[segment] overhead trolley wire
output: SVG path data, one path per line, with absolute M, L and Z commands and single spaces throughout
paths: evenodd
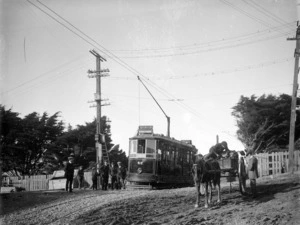
M 221 74 L 227 74 L 239 72 L 244 71 L 251 70 L 259 68 L 263 68 L 269 66 L 278 65 L 276 64 L 285 63 L 294 60 L 294 58 L 293 57 L 289 57 L 287 58 L 283 58 L 281 59 L 264 62 L 258 64 L 242 66 L 242 67 L 233 68 L 225 70 L 213 71 L 206 72 L 194 74 L 194 75 L 175 76 L 163 77 L 151 77 L 152 80 L 164 80 L 177 79 L 196 78 L 202 76 L 213 76 Z M 109 79 L 116 79 L 131 80 L 135 80 L 134 78 L 128 77 L 109 77 Z
M 3 91 L 2 94 L 6 94 L 15 90 L 21 87 L 22 87 L 27 84 L 37 80 L 53 72 L 54 72 L 59 69 L 63 68 L 63 67 L 72 63 L 80 59 L 82 57 L 76 57 L 76 58 L 72 60 L 62 64 L 56 67 L 55 68 L 41 74 L 35 77 L 20 84 L 6 91 Z
M 14 96 L 27 93 L 33 90 L 34 89 L 39 88 L 45 85 L 48 85 L 54 82 L 59 79 L 66 74 L 68 74 L 72 73 L 81 69 L 83 69 L 83 66 L 87 64 L 87 62 L 82 64 L 75 66 L 77 67 L 70 68 L 61 72 L 57 72 L 53 77 L 52 75 L 49 79 L 49 82 L 40 82 L 42 81 L 35 83 L 29 85 L 31 86 L 28 86 L 24 87 L 24 89 L 15 93 L 12 93 L 8 96 L 14 97 Z M 21 84 L 20 86 L 22 86 L 26 84 L 31 83 L 38 80 L 40 78 L 45 76 L 42 75 L 46 75 L 54 72 L 57 68 L 55 69 L 42 74 L 35 78 Z M 16 89 L 17 87 L 13 88 Z
M 209 47 L 213 47 L 216 45 L 220 45 L 227 44 L 231 42 L 234 42 L 241 41 L 249 39 L 268 34 L 270 34 L 270 31 L 275 31 L 280 30 L 291 29 L 286 27 L 286 25 L 291 26 L 297 22 L 295 21 L 287 23 L 286 23 L 279 26 L 268 28 L 263 30 L 259 30 L 255 32 L 250 33 L 237 36 L 234 37 L 224 38 L 217 40 L 199 43 L 197 43 L 186 45 L 173 46 L 164 48 L 154 48 L 134 49 L 120 49 L 112 50 L 110 51 L 117 52 L 126 52 L 124 53 L 131 52 L 135 53 L 144 52 L 159 52 L 179 50 L 187 50 L 191 49 L 191 50 L 200 48 Z
M 112 51 L 105 48 L 96 41 L 87 35 L 68 21 L 62 17 L 48 6 L 38 0 L 37 1 L 61 19 L 67 23 L 83 35 L 98 45 L 106 51 L 107 51 L 106 53 L 102 52 L 105 54 L 109 54 L 107 52 L 108 52 L 113 56 L 109 56 L 113 59 L 113 57 L 118 58 L 119 62 L 124 63 L 120 58 L 144 58 L 165 57 L 179 55 L 184 55 L 195 54 L 203 52 L 208 52 L 237 47 L 244 45 L 252 44 L 256 42 L 265 41 L 271 39 L 280 37 L 289 34 L 289 32 L 283 33 L 281 31 L 282 35 L 275 35 L 257 40 L 254 40 L 243 43 L 237 44 L 235 39 L 240 39 L 237 41 L 242 41 L 243 39 L 247 39 L 251 37 L 251 35 L 256 35 L 258 36 L 266 34 L 271 30 L 276 31 L 287 28 L 286 27 L 285 25 L 284 25 L 276 27 L 272 27 L 269 29 L 263 31 L 250 34 L 243 37 L 236 37 L 232 38 L 233 44 L 219 47 L 210 46 L 210 42 L 208 42 L 201 45 L 205 45 L 206 43 L 211 48 L 202 50 L 197 50 L 190 52 L 181 52 L 169 54 L 144 55 L 140 56 L 125 56 L 123 57 L 119 56 L 119 57 L 115 55 Z M 220 42 L 220 44 L 222 44 L 227 41 L 231 41 L 231 39 L 222 39 L 224 40 L 214 41 L 215 43 Z M 179 45 L 178 49 L 182 49 L 184 47 Z M 193 48 L 192 44 L 189 48 Z M 138 75 L 142 76 L 142 74 L 138 73 Z M 97 49 L 101 52 L 103 50 Z M 129 67 L 128 63 L 126 66 Z M 91 44 L 90 42 L 87 43 Z
M 285 24 L 288 23 L 281 18 L 267 10 L 260 5 L 255 2 L 256 1 L 251 0 L 245 1 L 247 0 L 243 0 L 244 2 L 257 10 L 263 14 L 271 19 L 276 21 L 281 24 Z M 292 25 L 287 25 L 290 26 L 293 30 L 295 27 L 293 26 L 292 28 Z
M 233 4 L 226 0 L 218 0 L 220 1 L 232 8 L 236 10 L 250 18 L 258 22 L 267 27 L 272 27 L 269 23 L 255 16 L 254 16 L 246 11 L 239 7 L 234 4 Z M 283 34 L 285 33 L 283 33 L 279 31 L 278 31 L 279 33 Z M 287 35 L 286 33 L 285 35 Z
M 178 99 L 176 97 L 160 87 L 148 78 L 126 63 L 113 53 L 101 45 L 96 41 L 80 30 L 73 25 L 44 4 L 39 1 L 38 2 L 60 18 L 71 26 L 75 29 L 80 33 L 89 39 L 90 40 L 87 40 L 79 34 L 71 29 L 67 26 L 61 22 L 59 21 L 51 15 L 40 8 L 33 3 L 28 0 L 27 0 L 28 2 L 36 7 L 50 17 L 63 26 L 69 30 L 74 34 L 89 44 L 93 46 L 102 53 L 103 53 L 108 57 L 122 66 L 127 70 L 129 71 L 141 79 L 143 78 L 144 81 L 161 93 L 169 98 L 170 96 L 174 99 Z M 181 102 L 175 101 L 175 103 L 188 110 L 195 115 L 200 118 L 203 119 L 205 116 L 196 111 L 187 105 Z M 95 44 L 99 46 L 103 49 L 99 49 Z M 95 43 L 96 44 L 91 43 L 91 41 Z
M 152 58 L 165 57 L 183 55 L 197 54 L 199 53 L 216 51 L 238 47 L 247 45 L 251 44 L 268 40 L 281 37 L 286 36 L 287 32 L 286 34 L 276 34 L 270 37 L 265 38 L 265 37 L 262 38 L 257 40 L 249 41 L 242 43 L 235 43 L 225 46 L 218 47 L 200 50 L 197 50 L 189 52 L 183 52 L 164 54 L 159 54 L 134 56 L 125 56 L 120 58 Z

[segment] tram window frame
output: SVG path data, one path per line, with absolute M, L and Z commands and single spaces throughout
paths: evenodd
M 137 145 L 137 154 L 145 154 L 146 152 L 146 140 L 144 139 L 139 139 Z
M 156 140 L 148 139 L 146 141 L 146 154 L 154 154 L 156 150 L 156 146 L 157 146 Z
M 131 140 L 130 143 L 130 153 L 137 153 L 137 151 L 138 141 L 136 140 Z

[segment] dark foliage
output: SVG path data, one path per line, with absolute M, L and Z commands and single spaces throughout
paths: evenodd
M 232 114 L 236 119 L 238 128 L 237 135 L 239 140 L 244 144 L 247 149 L 257 152 L 269 152 L 277 148 L 284 148 L 288 145 L 289 139 L 289 132 L 291 109 L 291 96 L 282 93 L 280 96 L 268 95 L 262 95 L 260 98 L 253 95 L 250 97 L 246 97 L 242 96 L 236 106 L 234 106 Z M 295 140 L 299 139 L 300 133 L 300 122 L 299 120 L 296 121 Z M 296 113 L 299 117 L 299 112 Z

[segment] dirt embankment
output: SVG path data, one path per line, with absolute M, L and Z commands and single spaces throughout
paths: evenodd
M 195 192 L 194 188 L 186 188 L 166 190 L 118 191 L 77 191 L 73 194 L 63 192 L 49 193 L 18 193 L 1 195 L 1 203 L 4 207 L 2 213 L 0 224 L 153 224 L 264 224 L 300 224 L 300 183 L 299 174 L 281 176 L 274 179 L 266 179 L 258 181 L 258 190 L 259 196 L 254 199 L 240 195 L 237 186 L 232 187 L 234 189 L 230 194 L 228 185 L 222 188 L 222 203 L 216 204 L 216 196 L 214 196 L 212 205 L 207 209 L 204 208 L 203 198 L 201 198 L 201 204 L 200 208 L 194 209 L 195 199 Z M 12 204 L 20 206 L 12 208 Z

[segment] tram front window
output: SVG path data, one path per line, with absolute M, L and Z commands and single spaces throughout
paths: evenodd
M 138 146 L 137 153 L 143 154 L 144 152 L 145 154 L 145 140 L 138 140 Z

